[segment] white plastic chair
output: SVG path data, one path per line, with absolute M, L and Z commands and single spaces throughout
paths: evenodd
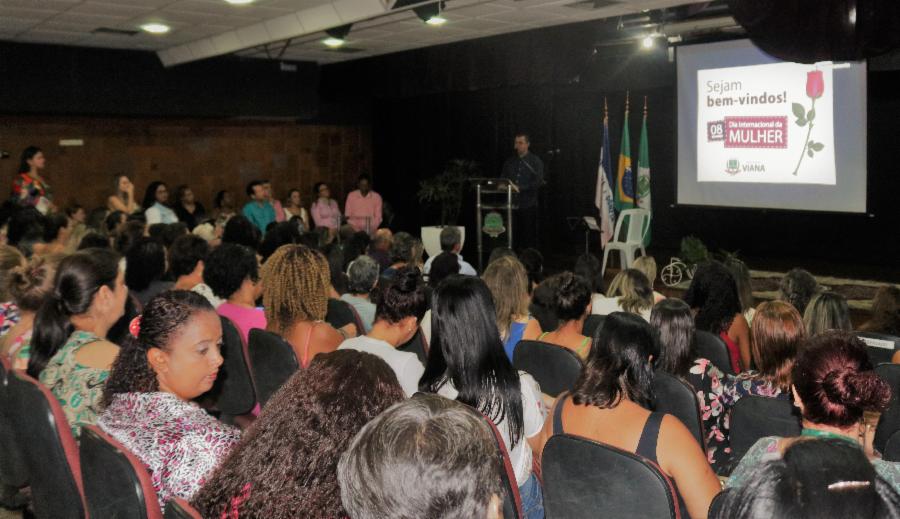
M 626 209 L 620 213 L 616 223 L 613 240 L 607 243 L 604 252 L 602 270 L 604 275 L 610 251 L 614 250 L 619 252 L 620 262 L 623 268 L 631 268 L 635 258 L 635 251 L 640 250 L 642 255 L 647 255 L 643 243 L 650 226 L 650 212 L 646 209 Z M 623 223 L 627 218 L 628 224 L 624 242 L 620 240 Z

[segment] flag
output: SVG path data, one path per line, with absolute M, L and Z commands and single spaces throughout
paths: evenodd
M 613 182 L 609 141 L 608 114 L 606 106 L 606 100 L 604 100 L 603 139 L 595 193 L 595 205 L 600 212 L 601 243 L 604 248 L 613 235 L 616 217 L 613 192 L 612 188 Z
M 629 101 L 626 97 L 626 105 L 619 159 L 615 192 L 615 208 L 617 212 L 634 207 L 634 182 L 631 163 L 630 140 L 628 120 L 629 112 Z
M 643 122 L 641 132 L 638 163 L 637 190 L 637 206 L 646 210 L 652 213 L 651 202 L 650 177 L 649 148 L 647 132 L 647 100 L 645 96 Z M 647 233 L 644 239 L 644 246 L 647 247 L 650 243 L 650 230 L 647 228 Z

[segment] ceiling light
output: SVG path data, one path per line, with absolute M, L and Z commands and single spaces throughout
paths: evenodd
M 331 48 L 336 48 L 342 46 L 346 42 L 346 38 L 352 28 L 352 24 L 346 24 L 325 30 L 325 33 L 329 36 L 321 42 Z
M 446 23 L 447 19 L 441 16 L 444 6 L 444 2 L 441 1 L 436 2 L 412 8 L 413 10 L 418 17 L 424 22 L 429 25 L 436 26 L 440 26 Z
M 224 0 L 228 3 L 234 5 L 246 5 L 251 3 L 255 1 L 256 0 Z
M 426 24 L 434 26 L 438 26 L 442 25 L 448 21 L 444 18 L 440 16 L 433 16 L 424 22 L 426 23 Z
M 337 48 L 343 46 L 346 40 L 339 38 L 329 37 L 321 41 L 323 44 L 331 48 Z
M 140 28 L 146 32 L 153 34 L 164 34 L 170 31 L 170 27 L 168 25 L 160 23 L 147 23 L 140 26 Z
M 645 49 L 649 49 L 653 47 L 654 43 L 653 36 L 646 36 L 642 41 L 642 47 Z

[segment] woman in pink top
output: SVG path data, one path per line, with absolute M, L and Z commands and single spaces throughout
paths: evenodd
M 315 198 L 310 210 L 315 226 L 329 228 L 329 235 L 333 238 L 336 234 L 342 218 L 341 212 L 336 201 L 331 198 L 329 186 L 323 182 L 317 182 L 314 187 L 314 196 Z
M 218 314 L 231 320 L 239 331 L 245 344 L 247 344 L 250 328 L 266 329 L 267 323 L 265 315 L 262 310 L 256 307 L 256 301 L 260 295 L 262 288 L 260 282 L 258 261 L 254 252 L 247 247 L 231 243 L 223 243 L 208 256 L 203 273 L 203 279 L 216 296 L 226 300 L 216 310 Z

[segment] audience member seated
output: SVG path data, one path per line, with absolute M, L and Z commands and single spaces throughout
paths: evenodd
M 465 261 L 460 253 L 462 246 L 462 235 L 458 227 L 454 226 L 445 226 L 440 233 L 440 247 L 442 252 L 452 254 L 458 259 L 459 267 L 459 274 L 466 275 L 476 276 L 477 272 L 472 265 Z M 426 276 L 430 273 L 432 263 L 436 256 L 430 258 L 425 262 L 423 271 Z
M 707 447 L 707 456 L 717 473 L 722 473 L 729 468 L 730 450 L 714 440 L 726 434 L 720 427 L 726 411 L 721 400 L 727 376 L 706 359 L 698 356 L 695 345 L 695 330 L 694 319 L 689 306 L 680 299 L 668 298 L 656 304 L 651 314 L 650 324 L 659 333 L 660 354 L 655 360 L 655 367 L 675 376 L 689 384 L 693 389 L 698 401 Z
M 382 228 L 376 231 L 370 244 L 367 254 L 378 262 L 380 268 L 380 272 L 389 267 L 391 263 L 389 251 L 393 243 L 393 235 L 390 229 Z
M 309 231 L 312 228 L 308 211 L 303 205 L 301 193 L 299 189 L 294 188 L 289 191 L 288 197 L 283 205 L 283 210 L 286 222 L 297 218 L 300 223 L 303 232 Z
M 287 222 L 278 222 L 271 225 L 265 235 L 257 250 L 258 253 L 261 257 L 261 262 L 264 263 L 269 256 L 282 245 L 302 243 L 302 234 L 301 230 L 295 223 Z
M 813 296 L 821 290 L 821 288 L 815 278 L 808 271 L 798 268 L 794 268 L 785 274 L 780 282 L 778 299 L 789 302 L 803 315 L 809 302 Z
M 433 393 L 462 402 L 478 410 L 494 422 L 500 432 L 509 455 L 521 496 L 525 517 L 530 519 L 544 517 L 542 491 L 536 475 L 532 473 L 532 449 L 536 446 L 545 415 L 539 386 L 529 374 L 516 372 L 505 354 L 498 330 L 490 291 L 482 280 L 469 276 L 455 276 L 445 280 L 434 294 L 432 323 L 433 335 L 426 368 L 419 385 L 420 390 Z
M 743 314 L 736 284 L 732 275 L 724 265 L 716 261 L 707 261 L 698 266 L 684 299 L 694 312 L 696 328 L 717 335 L 725 342 L 728 349 L 732 369 L 735 374 L 751 368 L 750 338 L 749 325 Z
M 121 174 L 114 176 L 114 193 L 107 198 L 107 209 L 111 212 L 117 211 L 127 215 L 140 210 L 134 195 L 134 186 L 127 175 Z
M 135 335 L 127 338 L 113 367 L 103 395 L 104 410 L 98 421 L 99 426 L 141 460 L 148 469 L 161 507 L 172 497 L 191 499 L 200 487 L 240 438 L 239 430 L 216 420 L 192 401 L 212 388 L 224 359 L 221 354 L 222 334 L 221 323 L 214 310 L 201 295 L 187 291 L 176 290 L 163 293 L 150 301 L 141 316 L 135 320 L 132 331 Z
M 591 346 L 591 338 L 583 335 L 584 321 L 591 312 L 591 288 L 586 280 L 570 272 L 563 272 L 552 277 L 547 280 L 554 292 L 554 313 L 559 321 L 558 327 L 551 331 L 541 333 L 537 340 L 567 348 L 579 356 L 582 360 L 586 359 Z
M 492 249 L 490 253 L 488 261 L 488 265 L 498 259 L 507 256 L 511 256 L 518 259 L 516 253 L 512 249 L 505 247 L 499 246 Z
M 446 278 L 453 275 L 460 274 L 460 266 L 459 262 L 454 254 L 447 252 L 443 252 L 432 258 L 428 258 L 431 263 L 428 275 L 428 286 L 433 290 Z
M 110 238 L 102 234 L 92 231 L 85 234 L 78 243 L 76 250 L 81 250 L 89 248 L 110 248 Z
M 553 434 L 566 433 L 606 444 L 641 456 L 657 464 L 662 471 L 674 480 L 681 517 L 705 518 L 711 501 L 721 487 L 700 446 L 686 427 L 674 416 L 649 411 L 652 404 L 652 359 L 658 357 L 659 349 L 653 329 L 641 317 L 622 312 L 615 312 L 609 315 L 595 337 L 586 365 L 570 394 L 562 394 L 557 401 L 538 438 L 538 454 Z
M 277 220 L 274 206 L 268 200 L 268 194 L 265 188 L 264 182 L 260 180 L 254 180 L 247 185 L 246 192 L 249 200 L 243 207 L 241 213 L 256 228 L 260 235 L 265 234 L 269 225 Z
M 327 262 L 322 254 L 303 245 L 285 245 L 278 249 L 262 267 L 263 300 L 268 330 L 282 336 L 293 348 L 299 364 L 306 368 L 317 354 L 334 351 L 344 339 L 342 334 L 324 321 L 328 310 L 329 270 Z
M 342 220 L 342 215 L 337 202 L 331 198 L 331 194 L 329 186 L 323 182 L 318 182 L 313 187 L 313 192 L 314 200 L 311 206 L 310 210 L 315 226 L 319 228 L 326 228 L 328 232 L 329 241 L 333 240 L 336 236 Z
M 349 517 L 342 505 L 337 476 L 338 460 L 360 428 L 403 398 L 403 392 L 389 367 L 374 355 L 352 351 L 338 351 L 317 356 L 307 369 L 296 372 L 271 398 L 257 420 L 245 432 L 241 441 L 210 478 L 192 501 L 204 517 L 263 517 L 271 519 L 285 519 L 297 517 Z
M 238 329 L 246 346 L 250 330 L 254 328 L 267 329 L 267 321 L 264 312 L 255 305 L 262 292 L 258 261 L 254 252 L 246 247 L 231 243 L 223 243 L 209 254 L 203 270 L 203 279 L 216 297 L 225 301 L 216 307 L 217 313 L 231 320 Z
M 831 438 L 845 442 L 865 451 L 878 474 L 896 490 L 900 490 L 900 464 L 881 460 L 873 451 L 874 425 L 864 422 L 864 411 L 880 411 L 886 408 L 891 398 L 891 387 L 874 372 L 864 343 L 849 332 L 829 331 L 807 339 L 793 368 L 793 402 L 801 410 L 803 430 L 800 438 L 765 437 L 759 440 L 745 455 L 727 483 L 728 487 L 743 487 L 752 481 L 751 474 L 756 466 L 771 460 L 781 458 L 786 449 L 803 438 Z
M 224 227 L 225 224 L 229 219 L 237 214 L 234 194 L 227 190 L 219 190 L 214 197 L 212 216 L 218 226 Z
M 780 518 L 803 519 L 838 518 L 867 519 L 900 519 L 900 497 L 892 486 L 866 458 L 863 452 L 849 441 L 824 438 L 794 442 L 784 447 L 782 455 L 774 454 L 769 461 L 755 464 L 746 470 L 739 487 L 728 490 L 718 504 L 718 509 L 712 519 L 763 519 Z
M 872 303 L 872 315 L 871 319 L 861 326 L 858 330 L 896 336 L 900 336 L 900 288 L 894 286 L 888 285 L 881 287 L 877 290 Z
M 390 253 L 391 265 L 381 273 L 381 277 L 386 280 L 390 280 L 396 273 L 398 269 L 407 266 L 420 267 L 421 265 L 423 250 L 423 246 L 420 240 L 405 232 L 401 232 L 394 235 Z
M 853 329 L 850 318 L 850 310 L 846 298 L 842 295 L 828 290 L 814 295 L 807 306 L 803 316 L 803 320 L 808 336 L 812 336 L 828 330 L 837 330 L 852 331 Z
M 148 187 L 144 195 L 143 205 L 147 226 L 159 223 L 168 224 L 178 222 L 177 214 L 168 206 L 169 194 L 166 184 L 160 181 L 153 181 Z
M 58 399 L 76 438 L 80 435 L 81 425 L 94 425 L 99 414 L 99 406 L 104 384 L 108 377 L 110 368 L 119 352 L 118 346 L 104 339 L 108 331 L 123 314 L 128 291 L 125 285 L 125 264 L 114 252 L 104 249 L 87 249 L 64 258 L 59 264 L 52 289 L 35 316 L 27 373 L 41 381 Z
M 400 269 L 394 279 L 376 289 L 373 296 L 376 302 L 375 322 L 370 332 L 363 336 L 345 340 L 337 349 L 351 349 L 374 354 L 387 362 L 395 374 L 406 395 L 411 396 L 418 391 L 418 383 L 425 370 L 415 353 L 396 351 L 397 347 L 406 343 L 415 335 L 426 308 L 426 297 L 425 288 L 417 269 L 408 267 Z M 360 258 L 367 258 L 375 266 L 374 261 L 366 257 Z
M 11 286 L 11 279 L 13 271 L 18 268 L 27 265 L 27 261 L 23 254 L 15 247 L 8 245 L 4 245 L 0 244 L 0 301 L 0 333 L 0 337 L 6 335 L 12 326 L 18 322 L 19 318 L 19 310 L 16 304 L 12 301 Z
M 649 322 L 650 315 L 653 304 L 653 291 L 648 279 L 641 271 L 634 269 L 624 269 L 617 274 L 609 285 L 606 297 L 596 296 L 592 298 L 592 313 L 598 315 L 606 315 L 618 311 L 622 311 L 639 315 Z
M 115 251 L 124 257 L 132 246 L 139 240 L 144 237 L 145 231 L 145 227 L 144 223 L 137 221 L 128 221 L 114 237 L 113 244 Z
M 536 287 L 533 292 L 530 304 L 528 306 L 529 314 L 537 320 L 541 329 L 551 330 L 558 327 L 559 320 L 554 311 L 555 305 L 555 298 L 554 287 L 545 280 Z
M 433 395 L 419 394 L 413 398 L 394 406 L 372 420 L 358 433 L 341 458 L 337 470 L 342 502 L 348 515 L 354 519 L 403 519 L 426 516 L 430 519 L 501 519 L 500 478 L 496 444 L 492 432 L 478 412 L 462 404 Z
M 174 210 L 179 220 L 186 225 L 188 231 L 191 231 L 206 218 L 206 211 L 203 205 L 195 199 L 195 196 L 189 185 L 183 184 L 176 188 L 176 201 Z
M 238 214 L 230 218 L 225 225 L 222 236 L 222 243 L 231 243 L 244 246 L 256 251 L 259 246 L 262 235 L 252 222 L 242 215 Z
M 209 286 L 203 282 L 203 273 L 210 251 L 210 247 L 207 241 L 192 234 L 179 237 L 168 250 L 168 263 L 170 273 L 175 280 L 172 288 L 176 290 L 189 290 L 203 295 L 215 309 L 224 301 L 214 294 Z
M 37 312 L 53 288 L 55 274 L 63 255 L 47 255 L 34 258 L 25 265 L 17 267 L 10 273 L 8 281 L 9 291 L 18 313 L 17 322 L 7 329 L 0 339 L 0 353 L 12 362 L 14 369 L 26 370 L 30 353 L 30 342 L 32 337 L 34 321 Z
M 141 238 L 126 252 L 126 259 L 128 267 L 126 274 L 126 284 L 130 292 L 143 307 L 151 299 L 160 293 L 172 287 L 172 282 L 163 280 L 166 270 L 165 248 L 159 241 L 153 238 Z
M 70 237 L 73 226 L 69 218 L 64 213 L 54 213 L 44 218 L 43 243 L 35 243 L 32 247 L 33 254 L 37 256 L 51 254 L 59 254 L 67 252 Z
M 34 245 L 42 242 L 44 234 L 44 217 L 36 208 L 30 207 L 19 208 L 11 215 L 7 225 L 7 243 L 18 248 L 23 254 L 27 258 L 32 255 Z
M 108 213 L 103 224 L 102 228 L 96 230 L 104 232 L 109 235 L 114 236 L 120 232 L 128 220 L 128 214 L 121 211 L 113 211 Z
M 751 324 L 756 310 L 755 300 L 752 291 L 752 283 L 749 269 L 745 263 L 736 257 L 730 257 L 724 263 L 726 267 L 731 273 L 735 281 L 743 314 L 748 324 Z
M 498 259 L 489 264 L 483 275 L 483 279 L 492 296 L 496 322 L 507 358 L 512 361 L 514 349 L 520 340 L 536 340 L 542 331 L 539 323 L 528 315 L 528 308 L 529 302 L 527 274 L 522 264 L 514 256 L 507 256 Z
M 643 273 L 649 282 L 650 287 L 653 292 L 653 300 L 654 304 L 666 298 L 665 296 L 653 289 L 657 275 L 657 264 L 653 256 L 642 255 L 634 260 L 632 268 L 633 268 Z
M 375 318 L 376 306 L 371 300 L 370 296 L 378 281 L 379 267 L 376 261 L 368 256 L 363 255 L 358 257 L 349 265 L 347 272 L 349 280 L 348 287 L 348 293 L 343 294 L 340 299 L 352 305 L 362 322 L 365 329 L 361 333 L 369 333 L 372 329 L 373 323 Z
M 528 278 L 528 293 L 531 294 L 536 286 L 544 280 L 544 259 L 542 254 L 537 249 L 531 248 L 527 248 L 520 251 L 518 255 L 519 260 L 525 268 Z
M 605 288 L 600 261 L 594 254 L 586 253 L 581 255 L 577 258 L 573 269 L 573 273 L 587 280 L 590 285 L 592 294 L 592 303 L 595 298 L 604 298 Z

